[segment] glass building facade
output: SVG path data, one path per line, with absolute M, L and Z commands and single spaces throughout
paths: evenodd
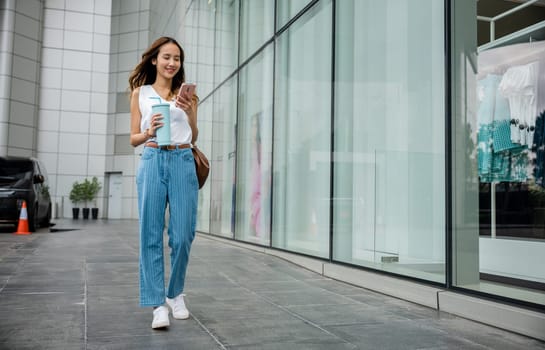
M 200 232 L 373 271 L 378 271 L 435 285 L 523 304 L 539 309 L 545 305 L 545 275 L 539 271 L 545 251 L 544 224 L 532 224 L 533 237 L 526 234 L 528 227 L 503 225 L 498 220 L 498 234 L 491 237 L 489 226 L 483 224 L 491 214 L 485 203 L 490 190 L 478 165 L 484 161 L 478 143 L 479 81 L 485 48 L 479 35 L 483 30 L 477 25 L 478 11 L 503 11 L 502 1 L 481 1 L 478 8 L 475 1 L 395 0 L 291 1 L 205 0 L 188 3 L 185 26 L 188 55 L 196 54 L 190 77 L 199 84 L 201 147 L 211 156 L 211 179 L 201 192 L 198 227 Z M 531 176 L 521 177 L 516 183 L 494 182 L 499 206 L 506 188 L 525 188 Z M 537 210 L 528 205 L 520 210 Z

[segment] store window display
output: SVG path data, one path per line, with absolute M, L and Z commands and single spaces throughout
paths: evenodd
M 499 235 L 525 237 L 535 237 L 533 223 L 535 214 L 530 206 L 530 187 L 535 184 L 543 184 L 543 156 L 538 157 L 543 151 L 543 120 L 539 117 L 545 109 L 545 100 L 543 94 L 545 75 L 545 44 L 535 42 L 508 46 L 482 52 L 479 56 L 479 74 L 477 80 L 478 170 L 481 187 L 481 234 L 485 233 L 494 235 L 497 228 Z M 513 225 L 526 226 L 520 227 L 515 233 Z
M 479 270 L 481 281 L 479 289 L 483 291 L 494 291 L 498 283 L 526 289 L 516 291 L 517 298 L 539 303 L 543 296 L 538 291 L 545 290 L 545 274 L 540 267 L 540 257 L 545 255 L 545 208 L 545 193 L 543 172 L 545 161 L 545 42 L 530 42 L 500 47 L 483 51 L 479 54 L 477 82 L 477 159 L 480 191 L 479 200 L 480 233 L 479 248 Z

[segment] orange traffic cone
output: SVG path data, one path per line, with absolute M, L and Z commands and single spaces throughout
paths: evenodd
M 17 231 L 13 234 L 19 234 L 24 235 L 31 234 L 31 232 L 29 232 L 28 217 L 27 210 L 26 201 L 23 201 L 22 207 L 21 209 L 19 221 Z

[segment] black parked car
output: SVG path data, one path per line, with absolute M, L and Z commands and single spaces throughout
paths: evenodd
M 27 207 L 29 230 L 33 233 L 38 226 L 46 227 L 50 224 L 52 206 L 47 179 L 47 175 L 44 166 L 38 159 L 32 158 L 8 157 L 0 157 L 0 224 L 11 224 L 17 227 L 23 200 L 26 201 Z

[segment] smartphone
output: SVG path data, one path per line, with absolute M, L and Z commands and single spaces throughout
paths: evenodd
M 196 84 L 192 83 L 183 83 L 181 87 L 180 88 L 178 95 L 180 96 L 185 95 L 187 99 L 188 98 L 191 99 L 195 93 L 196 88 Z

